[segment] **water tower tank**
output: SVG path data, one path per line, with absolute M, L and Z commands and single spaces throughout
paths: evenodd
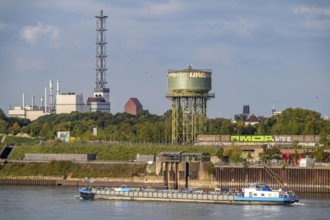
M 214 93 L 208 93 L 211 89 L 211 82 L 212 70 L 198 69 L 194 69 L 189 65 L 187 69 L 179 70 L 168 70 L 168 93 L 166 97 L 172 101 L 172 143 L 179 144 L 193 143 L 195 140 L 198 134 L 202 134 L 206 131 L 207 115 L 206 117 L 207 107 L 207 101 L 212 98 L 214 98 Z
M 169 70 L 168 73 L 168 91 L 169 93 L 186 92 L 184 91 L 191 93 L 206 93 L 210 91 L 211 89 L 211 79 L 212 71 L 210 70 L 193 69 L 190 65 L 187 69 L 179 70 Z

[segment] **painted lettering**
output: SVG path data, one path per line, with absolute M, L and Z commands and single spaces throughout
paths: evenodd
M 168 73 L 168 77 L 174 77 L 172 78 L 179 77 L 186 77 L 188 76 L 192 78 L 210 78 L 211 76 L 211 74 L 207 72 L 189 72 L 189 75 L 188 72 L 171 72 L 173 73 Z
M 231 136 L 231 141 L 234 142 L 275 142 L 275 140 L 273 136 L 241 136 L 237 135 L 239 136 Z

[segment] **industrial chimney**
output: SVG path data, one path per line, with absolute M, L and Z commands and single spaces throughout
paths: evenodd
M 41 97 L 40 100 L 40 109 L 38 110 L 44 110 L 44 97 Z
M 32 96 L 32 106 L 31 110 L 34 110 L 35 102 L 35 96 Z
M 48 112 L 47 109 L 47 87 L 45 87 L 45 93 L 44 100 L 45 98 L 44 103 L 44 112 Z
M 25 107 L 25 93 L 23 93 L 22 96 L 22 108 L 24 111 Z
M 57 80 L 57 95 L 60 95 L 60 82 L 61 81 Z
M 52 112 L 53 108 L 53 82 L 51 79 L 49 82 L 49 112 Z

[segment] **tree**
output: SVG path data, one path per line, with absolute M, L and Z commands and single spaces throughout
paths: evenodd
M 322 129 L 322 122 L 323 120 L 320 113 L 313 111 L 297 108 L 295 109 L 289 108 L 284 110 L 280 115 L 276 116 L 276 121 L 271 127 L 271 134 L 280 135 L 302 135 L 306 134 L 313 135 L 318 135 Z
M 241 148 L 235 145 L 232 146 L 225 149 L 223 154 L 224 156 L 228 156 L 229 157 L 229 161 L 235 163 L 244 161 L 242 157 L 242 152 L 243 152 Z
M 12 127 L 11 130 L 11 134 L 17 135 L 15 134 L 17 134 L 21 131 L 21 127 L 19 126 L 18 122 L 15 122 Z
M 317 162 L 323 162 L 326 156 L 325 151 L 324 153 L 324 148 L 319 148 L 315 150 L 314 153 L 314 157 Z
M 40 134 L 40 136 L 45 138 L 46 139 L 50 138 L 52 135 L 50 127 L 48 123 L 46 122 L 45 122 L 42 127 L 39 134 Z
M 243 114 L 235 114 L 234 117 L 235 121 L 241 121 L 245 122 L 247 119 L 247 115 Z
M 1 119 L 0 120 L 0 134 L 7 134 L 8 133 L 8 129 L 7 131 L 8 127 L 7 122 Z
M 323 147 L 328 147 L 330 144 L 330 140 L 329 136 L 326 132 L 322 132 L 320 135 L 320 141 L 319 141 L 321 145 L 325 146 Z
M 245 123 L 243 121 L 239 121 L 237 122 L 236 122 L 234 126 L 235 126 L 235 134 L 239 135 L 243 134 L 243 132 L 245 128 Z
M 224 150 L 225 149 L 221 148 L 217 150 L 219 151 L 216 152 L 216 156 L 220 159 L 223 160 L 224 158 Z

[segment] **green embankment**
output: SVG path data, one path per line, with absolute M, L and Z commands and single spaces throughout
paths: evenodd
M 17 146 L 15 150 L 9 159 L 15 160 L 24 158 L 25 153 L 49 153 L 72 154 L 96 154 L 96 160 L 103 161 L 130 161 L 135 160 L 137 154 L 144 155 L 156 155 L 163 151 L 175 151 L 198 152 L 208 152 L 212 155 L 215 155 L 219 147 L 209 146 L 176 146 L 164 145 L 156 146 L 134 145 L 120 145 L 98 144 L 86 144 L 62 144 L 53 146 L 49 145 L 29 146 Z
M 11 136 L 7 136 L 5 142 L 8 145 L 12 145 L 19 144 L 17 145 L 24 144 L 36 144 L 40 141 L 34 138 L 21 137 Z M 2 136 L 0 134 L 0 141 L 2 140 Z
M 135 160 L 137 154 L 144 155 L 157 155 L 163 151 L 175 151 L 198 152 L 208 152 L 212 155 L 216 154 L 218 147 L 210 146 L 182 146 L 158 145 L 154 146 L 150 145 L 113 144 L 95 143 L 54 143 L 50 144 L 42 144 L 17 146 L 8 160 L 19 160 L 23 159 L 26 153 L 47 153 L 70 154 L 96 154 L 96 161 L 131 161 Z M 0 165 L 0 178 L 17 177 L 32 177 L 41 176 L 62 178 L 65 174 L 70 172 L 73 174 L 72 178 L 82 178 L 86 177 L 99 178 L 105 177 L 109 178 L 114 177 L 129 178 L 140 173 L 145 173 L 146 169 L 146 164 L 110 163 L 105 164 L 93 163 L 74 163 L 70 161 L 52 161 L 48 163 L 10 163 Z
M 64 174 L 71 173 L 73 178 L 79 178 L 90 177 L 94 178 L 111 177 L 121 177 L 128 178 L 145 172 L 146 168 L 146 164 L 83 164 L 73 163 L 70 161 L 52 161 L 49 163 L 22 163 L 4 164 L 0 165 L 0 178 L 17 177 L 27 177 L 29 176 L 34 177 L 38 176 L 53 177 L 58 177 L 63 178 Z

